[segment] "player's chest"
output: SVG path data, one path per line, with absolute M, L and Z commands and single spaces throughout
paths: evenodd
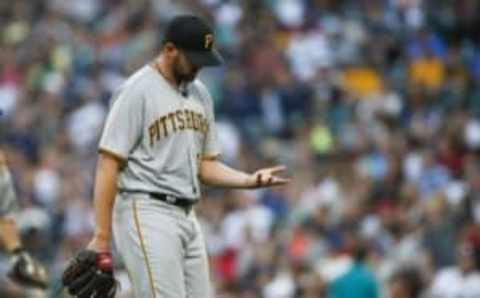
M 200 101 L 192 95 L 186 98 L 180 96 L 170 95 L 165 97 L 156 96 L 148 100 L 145 108 L 144 131 L 147 143 L 150 147 L 154 147 L 165 142 L 174 140 L 190 138 L 199 139 L 196 141 L 202 141 L 207 132 L 209 125 L 204 108 Z

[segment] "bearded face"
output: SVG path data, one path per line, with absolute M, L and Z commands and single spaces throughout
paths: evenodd
M 180 52 L 179 53 L 175 58 L 172 65 L 172 71 L 175 78 L 178 83 L 185 82 L 183 83 L 188 83 L 194 80 L 199 71 L 199 67 L 196 66 L 189 62 L 184 53 Z

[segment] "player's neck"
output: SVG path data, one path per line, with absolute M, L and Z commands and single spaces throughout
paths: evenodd
M 165 64 L 161 58 L 158 58 L 153 61 L 153 65 L 152 65 L 161 76 L 176 89 L 178 89 L 181 83 L 177 81 L 171 69 L 166 65 Z

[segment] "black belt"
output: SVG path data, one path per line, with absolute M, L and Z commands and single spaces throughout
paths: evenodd
M 193 201 L 189 199 L 183 198 L 179 198 L 174 196 L 161 193 L 148 192 L 144 191 L 124 190 L 119 190 L 119 193 L 136 193 L 147 194 L 150 198 L 164 202 L 168 204 L 176 206 L 182 209 L 188 213 L 192 208 L 194 204 L 195 206 L 196 201 Z

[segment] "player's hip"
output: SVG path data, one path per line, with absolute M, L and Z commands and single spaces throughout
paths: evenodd
M 145 238 L 152 239 L 160 238 L 164 240 L 162 237 L 170 237 L 173 239 L 177 239 L 183 243 L 188 243 L 201 235 L 201 231 L 194 209 L 187 215 L 179 208 L 164 202 L 153 200 L 147 195 L 119 194 L 116 198 L 113 213 L 113 220 L 112 220 L 115 237 L 127 237 L 129 234 L 133 240 L 139 234 L 143 234 Z

